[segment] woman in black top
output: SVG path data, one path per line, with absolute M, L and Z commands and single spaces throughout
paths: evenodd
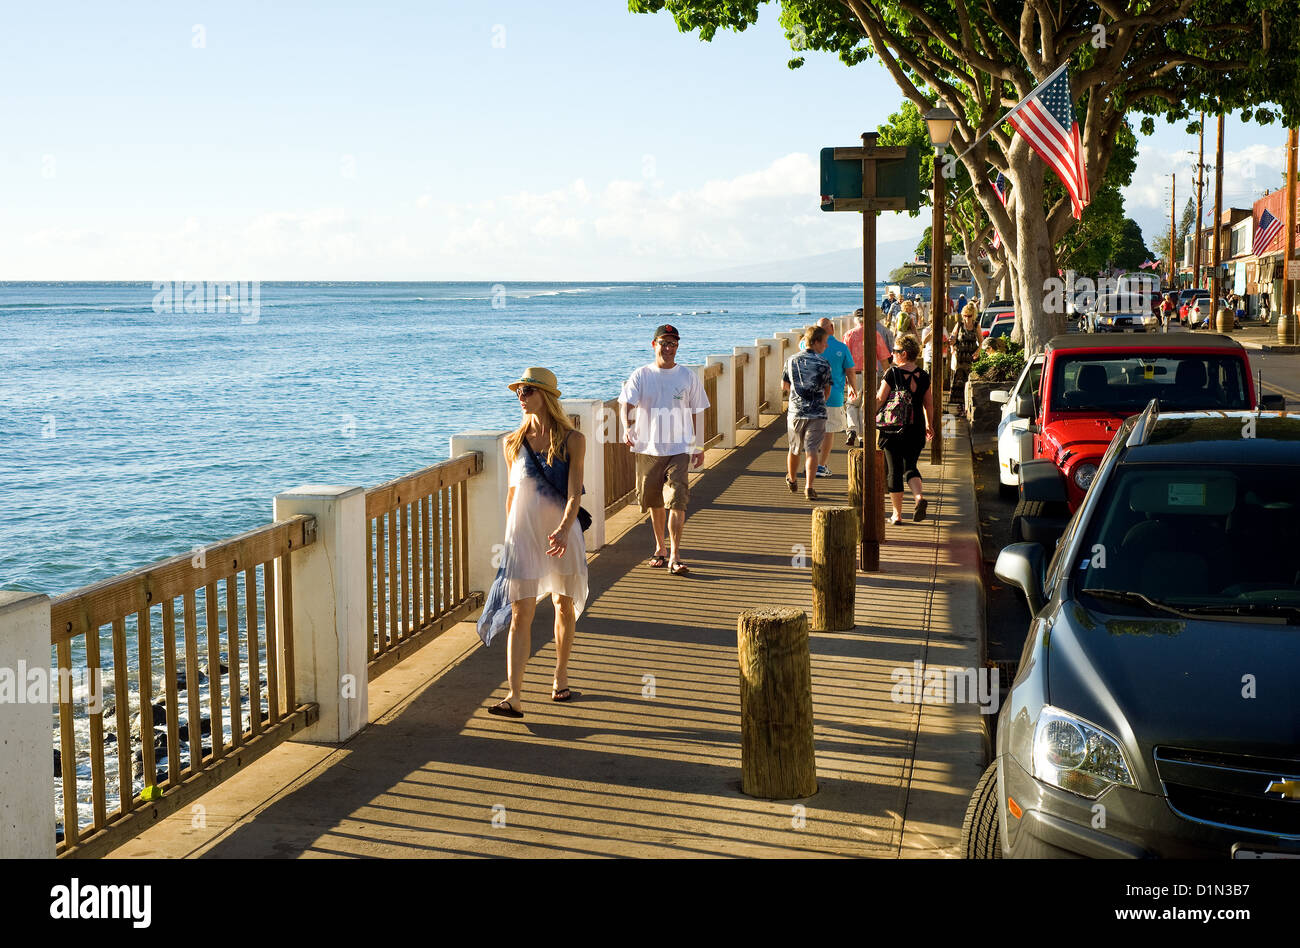
M 880 432 L 880 446 L 885 453 L 888 485 L 893 509 L 891 524 L 902 524 L 903 485 L 905 481 L 914 496 L 913 521 L 924 520 L 927 506 L 917 462 L 927 440 L 935 436 L 933 404 L 929 374 L 915 364 L 921 348 L 915 336 L 903 335 L 897 339 L 893 350 L 894 362 L 884 375 L 876 397 L 876 405 L 884 405 L 894 388 L 906 385 L 912 396 L 912 412 L 910 421 L 900 432 L 889 434 Z

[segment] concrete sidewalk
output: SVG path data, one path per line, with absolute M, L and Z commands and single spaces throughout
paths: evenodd
M 784 487 L 785 422 L 766 415 L 766 426 L 716 462 L 694 488 L 683 554 L 694 575 L 680 578 L 644 565 L 654 546 L 648 523 L 639 520 L 590 561 L 591 600 L 578 625 L 569 678 L 576 695 L 570 704 L 549 702 L 553 655 L 549 607 L 539 608 L 522 721 L 489 716 L 485 708 L 504 694 L 505 649 L 481 647 L 471 624 L 462 624 L 370 684 L 372 725 L 343 746 L 286 743 L 184 810 L 115 851 L 116 857 L 707 856 L 955 856 L 967 798 L 985 765 L 984 726 L 977 704 L 895 703 L 890 690 L 918 667 L 980 667 L 983 594 L 969 439 L 960 421 L 941 470 L 922 463 L 931 519 L 887 529 L 880 573 L 859 574 L 855 630 L 810 636 L 819 792 L 803 801 L 761 801 L 741 794 L 736 637 L 737 613 L 764 606 L 809 607 L 810 503 Z M 831 458 L 836 477 L 817 481 L 821 504 L 845 504 L 843 448 Z

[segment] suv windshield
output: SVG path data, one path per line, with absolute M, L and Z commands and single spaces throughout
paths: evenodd
M 1300 534 L 1300 499 L 1294 489 L 1294 469 L 1285 466 L 1217 465 L 1213 467 L 1146 463 L 1123 466 L 1114 472 L 1081 549 L 1077 589 L 1136 593 L 1156 604 L 1208 615 L 1295 614 L 1300 611 L 1300 547 L 1293 539 Z
M 1098 411 L 1132 414 L 1142 410 L 1153 398 L 1158 399 L 1162 410 L 1249 410 L 1244 362 L 1237 356 L 1192 354 L 1160 356 L 1099 353 L 1073 355 L 1062 353 L 1053 362 L 1051 411 Z

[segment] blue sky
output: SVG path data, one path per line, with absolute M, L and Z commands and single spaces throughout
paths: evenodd
M 852 248 L 860 237 L 858 216 L 817 210 L 816 156 L 824 145 L 850 145 L 899 106 L 902 96 L 878 64 L 849 69 L 828 55 L 813 53 L 800 71 L 785 68 L 791 53 L 768 5 L 755 28 L 706 43 L 677 31 L 670 17 L 630 15 L 619 0 L 560 3 L 50 3 L 6 11 L 0 31 L 0 96 L 7 129 L 0 150 L 0 279 L 652 279 Z M 1187 194 L 1194 137 L 1163 127 L 1145 141 L 1127 205 L 1149 238 L 1168 221 L 1168 173 L 1180 167 L 1179 204 Z M 1282 131 L 1228 124 L 1227 203 L 1245 204 L 1280 180 Z M 918 237 L 926 220 L 882 214 L 880 240 Z

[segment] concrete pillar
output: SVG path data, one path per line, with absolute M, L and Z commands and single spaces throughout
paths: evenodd
M 368 650 L 365 488 L 311 485 L 276 495 L 273 502 L 274 518 L 279 521 L 303 513 L 317 518 L 316 542 L 291 553 L 293 634 L 296 691 L 299 701 L 319 704 L 319 720 L 292 739 L 305 742 L 342 743 L 368 724 Z M 281 608 L 282 586 L 277 562 L 276 605 Z
M 760 399 L 760 387 L 758 373 L 759 363 L 758 346 L 735 347 L 734 352 L 737 357 L 746 356 L 746 361 L 736 369 L 743 374 L 743 413 L 748 417 L 748 428 L 758 428 L 758 406 Z
M 735 361 L 733 356 L 709 356 L 706 360 L 706 366 L 723 365 L 723 372 L 717 379 L 717 398 L 716 403 L 718 418 L 718 428 L 721 438 L 718 447 L 729 449 L 736 447 L 736 436 Z
M 0 757 L 6 764 L 0 771 L 0 859 L 55 857 L 55 828 L 51 701 L 57 704 L 59 679 L 51 674 L 50 600 L 45 594 L 0 590 L 0 674 L 9 678 L 12 686 L 0 701 Z M 32 673 L 44 675 L 48 701 L 26 701 Z
M 505 507 L 509 481 L 509 471 L 504 458 L 504 442 L 510 431 L 468 431 L 451 436 L 450 447 L 452 458 L 474 450 L 482 453 L 482 472 L 467 481 L 468 549 L 468 589 L 488 593 L 499 567 L 493 563 L 505 537 L 506 515 Z
M 787 358 L 799 350 L 799 344 L 803 337 L 803 331 L 778 331 L 774 336 L 785 341 L 785 358 Z
M 768 412 L 774 414 L 782 413 L 782 396 L 781 379 L 787 352 L 786 340 L 779 336 L 756 340 L 757 345 L 767 345 L 771 348 L 765 359 L 765 370 L 761 385 L 762 394 L 760 400 L 768 403 Z
M 562 399 L 561 404 L 566 413 L 579 418 L 578 429 L 586 438 L 584 466 L 584 492 L 582 504 L 592 516 L 592 524 L 584 535 L 585 548 L 589 552 L 599 549 L 605 544 L 605 509 L 604 446 L 607 440 L 618 438 L 617 411 L 606 409 L 603 401 L 586 399 Z

